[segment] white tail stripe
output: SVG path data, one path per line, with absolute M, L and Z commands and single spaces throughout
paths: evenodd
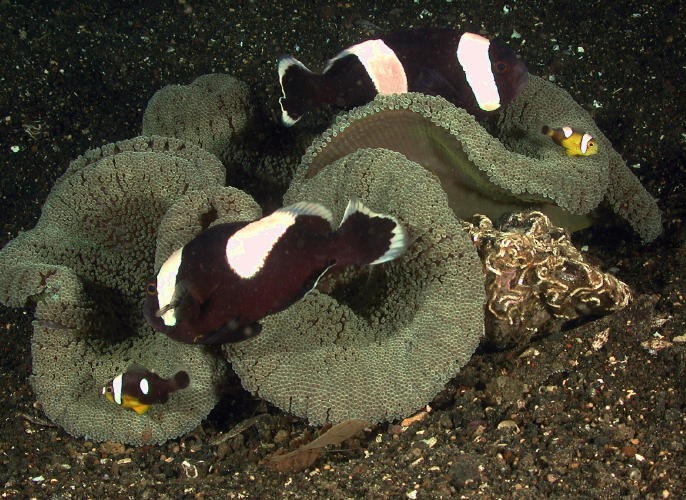
M 279 103 L 282 114 L 282 121 L 284 125 L 289 127 L 295 124 L 300 118 L 294 119 L 288 115 L 287 111 L 283 108 L 283 101 L 287 98 L 283 84 L 283 78 L 287 69 L 292 66 L 298 66 L 311 73 L 309 69 L 297 59 L 289 56 L 290 57 L 285 57 L 279 60 L 278 67 L 279 84 L 280 84 L 282 95 L 279 99 Z
M 409 238 L 405 229 L 396 218 L 390 215 L 376 213 L 364 205 L 357 197 L 352 197 L 347 206 L 341 221 L 341 226 L 349 216 L 357 212 L 364 214 L 371 218 L 376 217 L 388 219 L 392 220 L 395 224 L 388 250 L 384 254 L 368 265 L 374 265 L 392 260 L 401 255 L 406 249 L 409 243 Z
M 385 218 L 393 220 L 396 224 L 392 232 L 393 235 L 390 242 L 388 250 L 380 257 L 371 263 L 369 264 L 374 265 L 393 260 L 403 254 L 409 245 L 409 237 L 405 229 L 396 218 L 385 214 Z

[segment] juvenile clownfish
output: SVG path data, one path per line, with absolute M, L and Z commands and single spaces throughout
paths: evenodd
M 394 94 L 408 92 L 418 92 L 429 95 L 441 96 L 476 116 L 482 116 L 511 102 L 521 91 L 528 81 L 528 70 L 512 49 L 502 42 L 467 32 L 460 33 L 448 28 L 427 28 L 398 32 L 348 47 L 329 60 L 321 74 L 314 73 L 292 56 L 282 56 L 278 63 L 279 80 L 283 96 L 279 100 L 282 113 L 282 122 L 286 127 L 295 124 L 308 110 L 327 104 L 347 109 L 370 102 L 378 94 Z
M 258 321 L 268 315 L 285 309 L 306 295 L 329 268 L 355 265 L 373 265 L 392 260 L 402 254 L 408 245 L 408 234 L 394 217 L 373 212 L 356 199 L 349 202 L 340 225 L 336 231 L 332 231 L 333 218 L 329 210 L 318 203 L 300 202 L 277 210 L 270 215 L 257 220 L 216 225 L 204 231 L 168 258 L 148 285 L 144 313 L 151 326 L 178 341 L 195 344 L 213 344 L 242 341 L 258 334 L 262 328 Z
M 551 128 L 547 126 L 543 126 L 541 132 L 545 135 L 550 136 L 555 143 L 563 147 L 567 155 L 572 156 L 586 156 L 598 153 L 598 145 L 596 140 L 588 133 L 578 131 L 568 126 L 557 128 Z
M 165 379 L 150 371 L 138 365 L 134 365 L 125 372 L 118 375 L 102 388 L 102 393 L 108 401 L 132 410 L 139 414 L 143 414 L 147 412 L 152 404 L 162 404 L 167 402 L 170 393 L 188 387 L 190 379 L 186 371 L 179 371 L 171 378 Z

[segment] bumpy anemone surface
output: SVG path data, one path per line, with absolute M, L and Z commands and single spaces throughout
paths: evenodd
M 196 145 L 222 158 L 229 149 L 236 136 L 242 133 L 252 115 L 252 110 L 248 98 L 249 92 L 246 84 L 227 74 L 207 74 L 199 77 L 188 85 L 169 85 L 156 92 L 150 100 L 143 116 L 142 135 L 157 135 L 177 138 Z
M 455 214 L 466 220 L 477 212 L 494 219 L 508 212 L 536 209 L 545 212 L 557 223 L 574 230 L 590 224 L 589 214 L 605 199 L 618 215 L 626 219 L 637 233 L 648 242 L 661 233 L 660 213 L 654 200 L 642 186 L 589 116 L 565 91 L 546 81 L 532 75 L 522 94 L 501 113 L 496 136 L 492 135 L 470 115 L 442 98 L 413 93 L 378 96 L 370 103 L 338 116 L 332 126 L 308 148 L 296 173 L 296 180 L 311 176 L 335 160 L 361 148 L 384 148 L 397 151 L 426 168 L 439 178 Z M 567 156 L 562 148 L 541 133 L 542 125 L 554 127 L 568 125 L 591 133 L 600 142 L 599 154 L 585 157 Z
M 36 305 L 32 342 L 33 368 L 32 383 L 38 399 L 48 417 L 72 435 L 133 444 L 160 443 L 190 431 L 205 417 L 217 402 L 216 391 L 225 363 L 201 348 L 177 343 L 153 331 L 143 322 L 141 306 L 145 284 L 152 274 L 156 232 L 161 218 L 178 197 L 210 186 L 223 184 L 225 174 L 221 163 L 211 154 L 183 141 L 160 137 L 139 137 L 90 151 L 73 162 L 51 191 L 36 227 L 18 236 L 0 251 L 0 301 L 11 306 Z M 107 401 L 100 393 L 102 385 L 137 362 L 165 378 L 185 369 L 191 377 L 190 387 L 172 394 L 168 403 L 154 406 L 143 416 Z
M 332 210 L 335 220 L 340 220 L 350 198 L 356 196 L 374 211 L 395 215 L 408 229 L 414 241 L 403 257 L 383 265 L 351 268 L 324 283 L 327 293 L 316 289 L 286 310 L 263 319 L 263 332 L 253 339 L 225 347 L 225 353 L 247 390 L 287 411 L 308 419 L 312 425 L 356 419 L 375 422 L 405 417 L 430 401 L 470 358 L 483 334 L 485 301 L 482 267 L 475 249 L 467 234 L 462 231 L 447 203 L 445 194 L 433 176 L 398 153 L 376 149 L 355 152 L 322 169 L 316 176 L 293 183 L 285 197 L 284 204 L 307 200 L 321 203 Z

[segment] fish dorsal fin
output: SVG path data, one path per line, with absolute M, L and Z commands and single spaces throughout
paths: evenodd
M 276 212 L 285 212 L 290 213 L 296 216 L 301 215 L 319 216 L 328 221 L 331 226 L 333 226 L 333 217 L 331 211 L 327 208 L 319 203 L 302 201 L 279 209 Z
M 137 361 L 133 361 L 128 367 L 126 371 L 126 373 L 136 372 L 140 373 L 147 372 L 147 368 Z

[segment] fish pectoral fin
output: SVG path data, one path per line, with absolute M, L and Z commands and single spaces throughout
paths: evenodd
M 162 307 L 155 312 L 155 316 L 158 318 L 162 317 L 167 312 L 175 308 L 176 304 L 172 303 L 171 303 Z
M 122 400 L 121 406 L 128 409 L 135 411 L 138 415 L 146 413 L 149 410 L 150 406 L 149 404 L 141 403 L 139 399 L 133 396 L 128 395 L 124 394 Z
M 458 93 L 453 85 L 442 75 L 436 70 L 428 68 L 422 68 L 420 71 L 414 86 L 416 91 L 429 95 L 434 95 L 441 96 L 452 102 L 454 100 L 458 99 L 459 97 Z
M 250 324 L 242 326 L 242 332 L 244 339 L 248 339 L 258 335 L 262 331 L 262 327 L 260 323 L 255 322 Z
M 133 411 L 140 415 L 144 414 L 149 410 L 150 406 L 151 405 L 147 405 L 143 404 L 144 405 L 140 405 L 132 407 Z
M 261 325 L 257 322 L 241 325 L 237 318 L 232 318 L 223 326 L 219 328 L 198 342 L 202 344 L 218 344 L 239 342 L 253 337 L 259 334 L 262 329 Z
M 196 318 L 200 312 L 202 306 L 201 303 L 202 299 L 199 295 L 188 282 L 183 281 L 177 284 L 171 301 L 156 313 L 158 317 L 173 309 L 177 318 L 182 318 L 185 320 Z

